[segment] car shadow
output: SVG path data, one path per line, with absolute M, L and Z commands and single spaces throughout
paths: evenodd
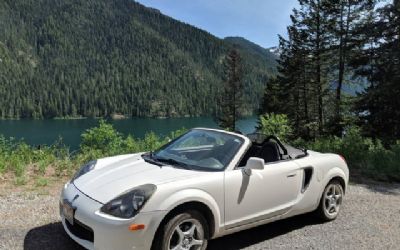
M 292 231 L 297 230 L 309 225 L 314 225 L 323 223 L 317 217 L 309 214 L 305 214 L 282 220 L 281 220 L 257 227 L 239 232 L 219 238 L 210 241 L 207 250 L 216 250 L 220 249 L 229 250 L 234 250 L 249 247 L 253 245 L 288 233 Z
M 210 241 L 207 249 L 212 250 L 217 250 L 221 249 L 230 250 L 242 249 L 253 245 L 302 228 L 309 225 L 316 225 L 322 222 L 315 217 L 308 214 L 305 214 L 267 224 L 250 229 L 242 231 L 216 239 Z M 83 248 L 72 240 L 65 232 L 60 221 L 31 229 L 24 238 L 24 250 L 42 250 L 46 249 L 69 250 L 82 250 Z
M 31 229 L 26 235 L 24 239 L 24 250 L 43 250 L 48 249 L 67 250 L 71 250 L 75 249 L 78 250 L 82 250 L 83 248 L 72 240 L 69 237 L 64 230 L 61 222 L 56 222 Z

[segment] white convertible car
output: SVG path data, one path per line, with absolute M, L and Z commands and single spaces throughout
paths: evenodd
M 342 156 L 297 149 L 283 144 L 274 136 L 265 136 L 260 134 L 244 135 L 219 130 L 199 128 L 190 131 L 165 145 L 155 152 L 123 155 L 101 159 L 87 163 L 76 174 L 73 179 L 64 186 L 60 200 L 60 212 L 63 226 L 70 237 L 84 247 L 90 249 L 159 249 L 163 250 L 180 249 L 206 249 L 208 240 L 242 230 L 288 217 L 313 211 L 324 220 L 334 220 L 338 215 L 348 182 L 349 172 L 345 161 Z

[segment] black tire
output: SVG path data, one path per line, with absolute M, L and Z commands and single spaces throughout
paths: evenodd
M 344 193 L 343 188 L 340 182 L 336 180 L 331 180 L 325 188 L 321 197 L 319 205 L 315 212 L 315 213 L 321 220 L 326 221 L 331 221 L 336 219 L 340 211 L 343 199 Z
M 195 210 L 189 210 L 184 212 L 176 214 L 162 224 L 157 232 L 153 241 L 152 250 L 170 250 L 170 247 L 173 247 L 175 243 L 178 244 L 188 243 L 189 245 L 196 244 L 191 246 L 189 250 L 204 250 L 207 248 L 208 240 L 208 236 L 209 230 L 207 222 L 203 215 L 199 212 Z M 191 228 L 190 223 L 196 226 L 195 227 L 193 237 L 188 234 L 184 236 L 183 235 L 184 239 L 180 239 L 182 238 L 177 231 L 178 225 L 182 233 L 187 233 L 191 230 L 181 230 Z M 201 245 L 196 245 L 199 244 L 199 240 L 203 241 Z

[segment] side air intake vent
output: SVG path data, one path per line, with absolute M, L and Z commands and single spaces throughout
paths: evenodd
M 310 183 L 313 173 L 313 169 L 312 167 L 308 167 L 308 168 L 303 169 L 304 173 L 303 178 L 302 193 L 305 192 L 305 191 L 308 187 Z

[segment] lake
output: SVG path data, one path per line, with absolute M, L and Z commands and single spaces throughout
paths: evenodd
M 31 145 L 36 145 L 45 144 L 49 145 L 55 142 L 59 137 L 63 137 L 63 142 L 73 150 L 78 149 L 81 140 L 80 135 L 87 129 L 98 125 L 98 120 L 94 119 L 77 119 L 73 120 L 0 120 L 0 134 L 5 136 L 6 138 L 13 137 L 17 139 L 22 139 Z M 130 134 L 137 138 L 143 138 L 146 133 L 152 131 L 161 136 L 167 135 L 170 132 L 184 127 L 187 128 L 201 127 L 216 128 L 218 127 L 211 117 L 197 117 L 193 118 L 170 118 L 166 119 L 144 118 L 135 118 L 120 120 L 109 120 L 117 130 L 125 135 Z M 244 133 L 250 133 L 254 131 L 257 123 L 257 117 L 251 116 L 237 122 L 237 128 Z

